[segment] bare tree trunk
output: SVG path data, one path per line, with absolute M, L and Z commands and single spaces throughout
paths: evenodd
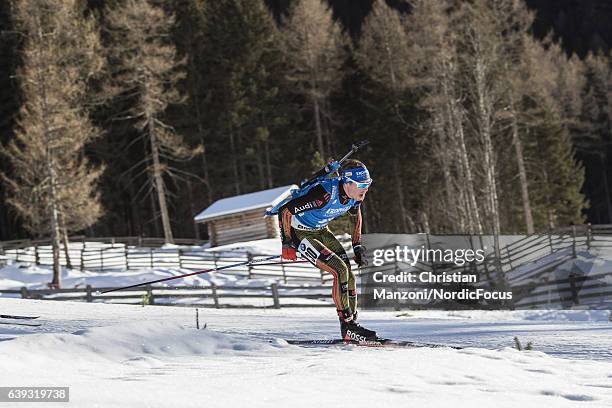
M 55 288 L 60 288 L 61 284 L 60 251 L 60 240 L 59 221 L 58 206 L 55 188 L 56 179 L 53 161 L 53 153 L 51 149 L 52 144 L 49 127 L 49 114 L 46 83 L 39 65 L 37 69 L 38 84 L 41 88 L 42 102 L 41 110 L 43 119 L 43 131 L 45 136 L 46 162 L 46 166 L 48 181 L 48 191 L 50 204 L 49 209 L 49 213 L 51 224 L 51 237 L 53 260 L 53 278 L 50 287 Z M 38 39 L 41 43 L 44 41 L 40 19 L 37 19 L 38 31 Z M 43 61 L 43 57 L 39 55 L 39 61 Z
M 64 252 L 66 263 L 66 267 L 68 268 L 72 268 L 71 261 L 69 253 L 69 243 L 68 232 L 66 228 L 65 218 L 61 212 L 60 214 L 60 218 L 62 227 L 61 228 L 63 245 L 64 247 Z
M 463 127 L 460 117 L 457 117 L 456 106 L 453 110 L 453 116 L 455 119 L 461 164 L 465 176 L 466 190 L 467 197 L 469 204 L 470 217 L 474 223 L 475 231 L 471 229 L 470 233 L 483 234 L 483 229 L 480 214 L 477 203 L 472 169 L 466 145 Z
M 453 193 L 454 191 L 450 165 L 450 155 L 448 149 L 448 141 L 444 129 L 444 120 L 440 112 L 434 112 L 434 123 L 433 125 L 435 134 L 437 135 L 438 141 L 436 148 L 438 150 L 440 165 L 442 169 L 444 184 L 444 190 L 445 203 L 444 208 L 451 226 L 454 227 L 457 216 L 457 210 L 458 206 L 454 205 Z
M 555 228 L 555 224 L 554 215 L 552 209 L 551 198 L 551 190 L 549 182 L 548 172 L 545 167 L 542 172 L 545 188 L 546 205 L 547 211 L 548 230 L 551 231 Z
M 49 179 L 49 193 L 51 204 L 50 208 L 51 228 L 51 236 L 53 260 L 53 278 L 50 287 L 55 288 L 60 288 L 61 286 L 60 246 L 59 218 L 55 190 L 55 172 L 53 168 L 51 152 L 48 143 L 47 148 L 47 172 Z M 45 133 L 48 135 L 47 124 L 44 120 Z
M 522 144 L 519 133 L 517 117 L 513 99 L 511 95 L 511 108 L 513 112 L 512 125 L 512 135 L 518 167 L 521 192 L 523 204 L 523 208 L 527 233 L 530 235 L 534 233 L 534 225 L 530 202 L 527 178 L 525 168 Z
M 420 213 L 421 221 L 421 223 L 423 227 L 423 232 L 428 234 L 431 233 L 429 221 L 428 216 L 426 211 L 424 211 Z
M 493 224 L 494 244 L 496 257 L 499 260 L 501 256 L 499 243 L 500 227 L 500 223 L 495 175 L 495 166 L 493 160 L 493 150 L 490 133 L 490 129 L 485 121 L 483 136 L 484 148 L 483 155 L 485 168 L 487 191 L 487 200 L 489 204 L 490 214 Z M 501 269 L 499 272 L 502 273 Z
M 154 122 L 153 118 L 149 118 L 148 123 L 148 127 L 151 149 L 151 153 L 153 161 L 153 172 L 154 182 L 157 193 L 165 241 L 167 243 L 174 243 L 169 214 L 166 200 L 166 196 L 164 183 L 162 175 L 162 166 L 160 162 L 155 130 Z
M 493 224 L 493 232 L 496 237 L 500 234 L 500 221 L 498 207 L 498 201 L 495 176 L 495 169 L 494 154 L 491 134 L 490 111 L 489 112 L 491 102 L 486 88 L 484 66 L 483 62 L 477 57 L 475 72 L 478 110 L 479 133 L 483 144 L 483 155 L 485 170 L 485 178 L 487 194 L 487 200 L 491 217 Z
M 469 157 L 465 139 L 463 120 L 462 107 L 458 105 L 458 100 L 453 79 L 456 73 L 451 61 L 442 62 L 442 77 L 441 84 L 444 97 L 446 101 L 450 131 L 459 156 L 460 166 L 460 173 L 464 176 L 459 181 L 464 188 L 463 190 L 466 196 L 467 208 L 467 217 L 469 233 L 474 233 L 483 234 L 483 229 L 479 209 L 477 204 L 472 167 Z
M 153 233 L 155 237 L 157 237 L 161 236 L 161 232 L 159 228 L 159 225 L 157 221 L 158 216 L 157 215 L 158 212 L 155 198 L 153 194 L 149 194 L 151 210 L 152 215 L 153 219 Z M 153 180 L 150 181 L 154 184 Z

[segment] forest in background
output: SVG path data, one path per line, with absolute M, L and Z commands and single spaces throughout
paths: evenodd
M 194 229 L 193 216 L 216 199 L 296 182 L 310 174 L 328 158 L 341 156 L 355 140 L 370 139 L 370 147 L 357 157 L 368 165 L 375 181 L 364 206 L 365 232 L 526 233 L 587 221 L 602 223 L 612 221 L 608 175 L 612 96 L 610 56 L 605 33 L 585 32 L 585 14 L 540 12 L 537 16 L 527 6 L 538 7 L 538 1 L 498 0 L 440 1 L 271 1 L 249 0 L 99 1 L 17 0 L 0 4 L 0 142 L 2 146 L 0 198 L 0 240 L 31 236 L 52 236 L 80 232 L 93 236 L 129 235 L 192 237 L 204 232 Z M 586 1 L 595 30 L 600 19 L 610 15 L 609 7 Z

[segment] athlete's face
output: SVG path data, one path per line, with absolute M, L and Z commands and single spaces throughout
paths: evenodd
M 356 183 L 348 182 L 350 183 L 344 183 L 344 188 L 346 193 L 349 198 L 354 199 L 358 201 L 363 201 L 365 198 L 366 194 L 368 191 L 368 187 L 364 188 L 358 188 Z

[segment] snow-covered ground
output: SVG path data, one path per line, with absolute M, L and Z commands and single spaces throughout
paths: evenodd
M 377 329 L 381 336 L 465 346 L 461 351 L 447 348 L 377 349 L 349 346 L 326 348 L 308 348 L 287 345 L 282 339 L 337 338 L 338 327 L 333 309 L 229 310 L 199 309 L 200 319 L 207 329 L 195 329 L 195 312 L 193 308 L 119 305 L 91 303 L 57 302 L 0 298 L 0 314 L 40 315 L 40 327 L 0 325 L 0 383 L 4 386 L 70 386 L 71 405 L 81 407 L 273 407 L 290 405 L 300 407 L 346 405 L 358 406 L 473 407 L 612 407 L 612 325 L 607 311 L 430 312 L 361 312 L 361 320 L 364 325 Z M 512 348 L 514 335 L 524 344 L 532 340 L 534 351 L 518 351 Z

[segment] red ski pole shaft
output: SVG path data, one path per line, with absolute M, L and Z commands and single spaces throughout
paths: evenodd
M 112 289 L 101 292 L 102 293 L 108 293 L 116 291 L 128 289 L 145 285 L 167 281 L 175 279 L 187 277 L 210 272 L 217 271 L 250 264 L 257 263 L 261 261 L 265 261 L 281 257 L 280 255 L 276 255 L 256 260 L 251 260 L 216 268 L 207 269 L 177 276 L 139 283 L 138 284 L 117 288 Z

